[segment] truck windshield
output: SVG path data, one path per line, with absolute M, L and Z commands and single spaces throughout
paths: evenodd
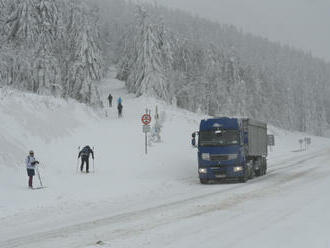
M 239 144 L 240 137 L 239 135 L 239 131 L 237 130 L 222 130 L 214 131 L 216 130 L 212 130 L 208 131 L 200 131 L 199 134 L 199 145 L 202 146 L 218 146 L 231 145 L 235 145 Z

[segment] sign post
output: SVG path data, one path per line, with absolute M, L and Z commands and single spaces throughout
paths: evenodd
M 151 128 L 149 124 L 151 123 L 151 116 L 149 113 L 148 115 L 148 111 L 146 111 L 147 113 L 143 115 L 141 118 L 141 120 L 143 124 L 143 131 L 145 134 L 145 154 L 147 154 L 147 133 L 150 132 Z
M 299 139 L 298 141 L 300 145 L 300 151 L 303 151 L 303 144 L 304 140 L 303 139 Z
M 275 140 L 274 135 L 267 135 L 267 144 L 270 149 L 271 152 L 272 150 L 272 146 L 275 146 Z
M 305 148 L 307 151 L 308 148 L 311 144 L 311 138 L 310 137 L 306 137 L 304 138 L 305 144 Z

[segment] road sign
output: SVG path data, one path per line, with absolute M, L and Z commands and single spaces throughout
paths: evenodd
M 143 132 L 146 133 L 150 132 L 151 130 L 151 129 L 150 125 L 143 125 Z
M 275 142 L 274 135 L 267 135 L 268 141 L 267 142 L 268 146 L 275 146 Z
M 147 114 L 144 114 L 141 119 L 142 123 L 145 125 L 147 125 L 151 123 L 151 115 Z

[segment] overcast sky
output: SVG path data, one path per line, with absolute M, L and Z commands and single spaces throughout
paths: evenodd
M 156 2 L 172 8 L 178 8 L 186 10 L 191 13 L 195 13 L 201 16 L 224 23 L 232 24 L 243 29 L 244 31 L 263 36 L 275 41 L 279 41 L 307 51 L 311 51 L 313 55 L 323 58 L 330 62 L 330 0 L 145 0 L 151 2 Z

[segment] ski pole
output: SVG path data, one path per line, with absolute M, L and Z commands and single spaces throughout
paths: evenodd
M 79 158 L 78 156 L 77 160 L 76 173 L 78 173 L 79 165 Z M 78 155 L 79 157 L 80 147 L 80 146 L 78 146 Z
M 36 169 L 37 173 L 40 183 L 41 187 L 43 187 L 42 181 L 41 178 L 38 166 L 36 166 Z
M 95 150 L 93 145 L 93 173 L 95 173 L 95 167 L 94 163 L 95 159 Z

